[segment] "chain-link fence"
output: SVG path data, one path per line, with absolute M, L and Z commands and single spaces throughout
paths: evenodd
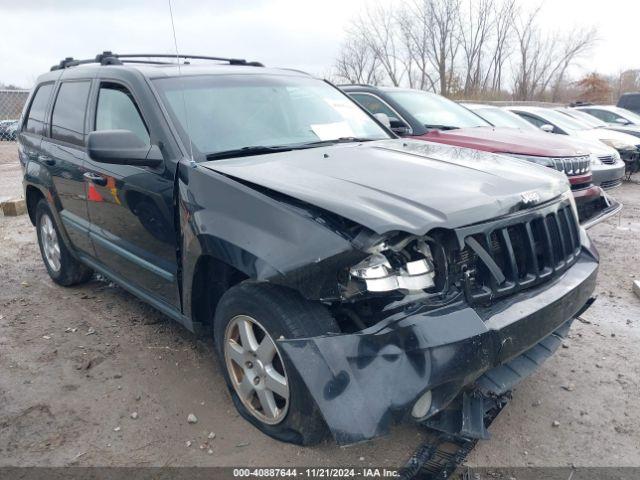
M 29 90 L 5 89 L 0 89 L 0 141 L 15 141 L 18 124 L 18 120 L 29 94 Z

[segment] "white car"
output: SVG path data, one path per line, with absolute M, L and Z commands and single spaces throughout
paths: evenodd
M 531 131 L 539 131 L 539 128 L 533 125 L 516 114 L 510 111 L 494 105 L 481 104 L 463 103 L 462 105 L 475 113 L 496 127 L 507 128 L 514 128 L 530 132 Z
M 619 132 L 635 136 L 636 137 L 640 137 L 640 125 L 623 125 L 619 123 L 606 123 L 596 116 L 590 114 L 585 111 L 576 108 L 562 107 L 558 107 L 554 109 L 559 112 L 581 121 L 595 128 L 602 128 Z
M 545 131 L 553 133 L 566 135 L 584 140 L 599 141 L 618 150 L 618 151 L 640 147 L 640 140 L 634 136 L 603 128 L 595 128 L 588 124 L 580 120 L 568 116 L 549 108 L 524 106 L 511 106 L 505 108 L 517 114 L 534 125 Z
M 610 125 L 633 125 L 640 126 L 640 115 L 629 110 L 612 105 L 591 105 L 587 106 L 583 106 L 575 107 L 577 110 L 585 112 L 597 118 Z
M 634 136 L 603 128 L 599 128 L 553 109 L 539 107 L 519 106 L 513 106 L 505 108 L 518 115 L 532 124 L 546 132 L 566 135 L 589 144 L 589 149 L 592 154 L 592 165 L 593 183 L 604 188 L 612 188 L 620 185 L 625 171 L 625 160 L 630 162 L 635 160 L 640 152 L 640 140 Z

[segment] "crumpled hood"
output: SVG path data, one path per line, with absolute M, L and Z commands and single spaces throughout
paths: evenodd
M 496 127 L 476 127 L 442 131 L 435 130 L 416 138 L 435 142 L 475 149 L 496 153 L 510 153 L 524 155 L 560 157 L 568 157 L 586 155 L 589 151 L 566 136 L 552 135 L 548 133 Z
M 452 228 L 492 219 L 526 207 L 521 196 L 523 192 L 537 192 L 541 204 L 568 191 L 568 183 L 564 174 L 528 162 L 467 149 L 411 140 L 384 140 L 373 142 L 344 144 L 303 150 L 205 162 L 202 166 L 228 176 L 267 188 L 327 210 L 365 226 L 378 233 L 397 230 L 421 235 L 437 226 Z

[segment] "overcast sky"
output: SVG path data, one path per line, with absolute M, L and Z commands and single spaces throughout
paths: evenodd
M 31 87 L 37 76 L 64 57 L 89 58 L 104 50 L 123 53 L 174 52 L 168 0 L 112 0 L 108 2 L 91 0 L 0 0 L 0 82 Z M 182 53 L 228 56 L 259 60 L 268 65 L 302 69 L 321 76 L 329 71 L 338 52 L 347 22 L 366 4 L 366 0 L 172 0 L 179 48 Z M 640 52 L 638 48 L 640 9 L 640 0 L 547 0 L 543 9 L 542 22 L 551 29 L 561 29 L 571 25 L 594 25 L 598 27 L 601 40 L 591 56 L 581 62 L 581 70 L 615 73 L 623 69 L 640 67 Z M 529 8 L 539 4 L 539 0 L 521 0 L 522 5 Z

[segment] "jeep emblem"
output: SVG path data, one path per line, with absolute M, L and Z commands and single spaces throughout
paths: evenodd
M 540 196 L 537 192 L 533 191 L 529 191 L 531 192 L 526 192 L 521 194 L 521 198 L 523 202 L 524 203 L 529 205 L 537 203 L 540 201 Z

